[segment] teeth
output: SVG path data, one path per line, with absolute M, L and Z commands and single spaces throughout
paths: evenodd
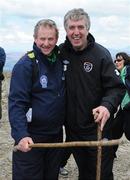
M 74 37 L 75 40 L 79 40 L 81 38 L 77 37 Z

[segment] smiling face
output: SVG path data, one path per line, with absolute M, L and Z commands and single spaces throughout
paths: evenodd
M 67 24 L 66 30 L 67 36 L 72 45 L 75 50 L 79 51 L 84 49 L 87 45 L 87 41 L 88 31 L 86 26 L 85 21 L 84 19 L 74 20 L 68 19 Z
M 35 42 L 38 48 L 40 48 L 43 54 L 48 55 L 46 56 L 50 55 L 56 44 L 58 39 L 57 34 L 55 28 L 48 26 L 40 26 L 38 30 L 37 35 L 34 39 Z
M 125 61 L 124 60 L 122 56 L 117 56 L 116 60 L 114 61 L 115 63 L 116 68 L 120 71 L 123 69 Z

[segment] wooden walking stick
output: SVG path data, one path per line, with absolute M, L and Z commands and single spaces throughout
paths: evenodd
M 125 142 L 125 141 L 118 139 L 114 139 L 116 140 L 112 140 L 106 141 L 107 140 L 95 141 L 78 141 L 66 142 L 62 143 L 64 142 L 58 143 L 40 143 L 30 144 L 29 147 L 32 148 L 62 148 L 77 147 L 91 147 L 106 146 L 112 146 L 122 144 L 126 143 Z M 19 150 L 18 145 L 15 145 L 13 148 L 13 150 L 14 152 L 18 150 Z
M 97 147 L 97 161 L 96 174 L 96 180 L 100 180 L 101 178 L 101 166 L 102 152 L 102 146 L 100 145 L 98 146 Z M 100 128 L 100 124 L 98 124 L 97 129 L 97 139 L 99 142 L 102 138 L 102 132 Z

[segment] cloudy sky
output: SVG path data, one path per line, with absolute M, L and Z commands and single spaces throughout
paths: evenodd
M 103 0 L 0 0 L 0 46 L 3 46 L 7 52 L 14 51 L 12 52 L 19 51 L 26 51 L 32 49 L 33 35 L 33 30 L 35 25 L 40 19 L 45 18 L 49 18 L 55 20 L 59 28 L 60 33 L 60 37 L 58 43 L 58 44 L 65 40 L 65 32 L 63 26 L 63 17 L 67 11 L 73 8 L 84 8 L 88 13 L 91 19 L 91 27 L 90 31 L 94 36 L 97 42 L 108 48 L 120 49 L 124 50 L 126 48 L 130 47 L 130 0 L 111 0 L 107 1 Z

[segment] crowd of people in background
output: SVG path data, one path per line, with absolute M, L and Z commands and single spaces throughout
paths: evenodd
M 96 42 L 95 38 L 90 32 L 90 16 L 82 9 L 73 9 L 67 12 L 64 17 L 64 26 L 66 33 L 66 39 L 64 43 L 57 46 L 59 32 L 56 23 L 50 19 L 43 19 L 37 22 L 34 28 L 34 40 L 32 50 L 26 53 L 15 65 L 12 71 L 8 102 L 9 112 L 9 119 L 11 130 L 11 134 L 14 140 L 14 144 L 17 149 L 13 154 L 12 163 L 12 180 L 23 180 L 27 179 L 36 180 L 57 180 L 59 175 L 68 176 L 70 170 L 65 167 L 70 156 L 72 154 L 78 167 L 79 175 L 79 180 L 95 180 L 96 173 L 97 147 L 82 147 L 65 149 L 55 148 L 32 148 L 33 143 L 52 143 L 63 142 L 64 137 L 63 128 L 65 126 L 65 142 L 78 141 L 97 141 L 97 130 L 99 125 L 102 133 L 102 139 L 120 139 L 124 133 L 127 139 L 130 140 L 130 123 L 129 119 L 130 115 L 130 56 L 125 52 L 118 52 L 113 60 L 109 51 L 104 47 Z M 101 180 L 113 180 L 113 163 L 118 147 L 118 146 L 104 147 L 102 153 Z M 2 117 L 1 98 L 3 74 L 3 68 L 5 63 L 6 57 L 4 49 L 0 47 L 0 120 Z

